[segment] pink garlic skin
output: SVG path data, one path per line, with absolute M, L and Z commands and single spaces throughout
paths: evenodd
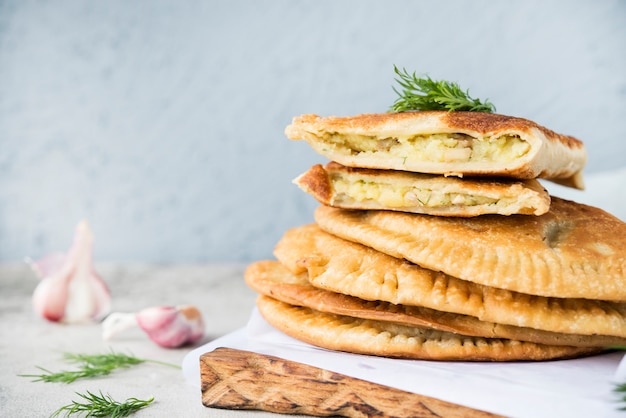
M 76 323 L 98 321 L 105 317 L 110 311 L 110 293 L 104 281 L 93 269 L 93 236 L 86 221 L 81 221 L 76 228 L 73 245 L 65 256 L 58 254 L 54 254 L 34 263 L 33 268 L 40 275 L 41 279 L 33 294 L 33 305 L 36 312 L 44 318 L 53 322 Z
M 30 265 L 40 279 L 51 275 L 61 269 L 65 263 L 68 256 L 64 253 L 57 252 L 48 255 L 36 261 L 31 261 Z
M 184 345 L 194 343 L 204 336 L 204 323 L 200 311 L 194 306 L 186 305 L 188 306 L 170 307 L 153 307 L 144 309 L 136 314 L 137 323 L 148 335 L 154 342 L 163 347 L 170 348 L 175 348 Z
M 47 320 L 55 322 L 63 320 L 68 297 L 67 284 L 67 278 L 61 275 L 56 275 L 43 278 L 33 293 L 33 307 L 38 314 Z

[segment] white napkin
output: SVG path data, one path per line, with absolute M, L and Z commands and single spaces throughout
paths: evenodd
M 626 417 L 626 413 L 618 410 L 621 405 L 613 391 L 615 382 L 626 382 L 626 362 L 620 363 L 624 353 L 617 352 L 580 359 L 542 362 L 487 363 L 483 362 L 441 362 L 392 359 L 336 352 L 318 348 L 296 340 L 278 331 L 266 322 L 255 308 L 246 328 L 234 332 L 190 352 L 183 361 L 183 373 L 190 384 L 200 387 L 199 356 L 220 347 L 226 347 L 270 355 L 310 365 L 375 383 L 510 417 Z
M 551 182 L 542 180 L 542 184 L 552 196 L 557 196 L 566 199 L 593 206 L 598 207 L 626 222 L 626 167 L 615 170 L 589 174 L 584 174 L 585 190 L 582 191 L 555 184 Z

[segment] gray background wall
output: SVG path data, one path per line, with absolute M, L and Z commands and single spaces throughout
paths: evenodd
M 16 1 L 0 0 L 0 261 L 36 257 L 69 247 L 76 222 L 85 217 L 95 231 L 97 260 L 164 262 L 238 262 L 270 257 L 273 246 L 287 228 L 311 221 L 316 202 L 291 184 L 291 180 L 314 163 L 325 161 L 302 143 L 286 140 L 282 131 L 294 115 L 309 113 L 344 115 L 385 111 L 394 100 L 392 64 L 442 79 L 457 81 L 475 96 L 489 98 L 501 113 L 529 118 L 559 132 L 575 135 L 585 142 L 589 151 L 588 176 L 601 175 L 626 167 L 626 1 L 483 1 L 279 1 Z

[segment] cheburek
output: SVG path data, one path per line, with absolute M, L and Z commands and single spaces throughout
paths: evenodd
M 314 150 L 332 160 L 347 166 L 367 168 L 387 169 L 458 176 L 502 176 L 524 179 L 543 178 L 580 189 L 584 188 L 582 171 L 586 163 L 587 154 L 583 143 L 575 137 L 558 134 L 529 120 L 497 114 L 474 112 L 419 111 L 398 113 L 370 114 L 342 117 L 306 114 L 294 118 L 291 124 L 286 127 L 285 134 L 290 139 L 307 141 Z
M 419 327 L 401 325 L 383 321 L 377 321 L 319 312 L 309 308 L 290 305 L 267 296 L 259 296 L 256 303 L 260 313 L 271 325 L 288 335 L 305 342 L 323 348 L 354 353 L 400 358 L 432 360 L 495 361 L 535 361 L 577 357 L 599 353 L 601 349 L 585 347 L 555 346 L 503 339 L 489 339 L 467 336 Z
M 325 166 L 317 164 L 298 177 L 294 181 L 302 190 L 312 195 L 321 203 L 331 206 L 347 209 L 392 210 L 441 216 L 453 216 L 468 217 L 486 214 L 497 214 L 501 215 L 522 214 L 542 215 L 548 211 L 551 197 L 536 179 L 512 181 L 478 178 L 470 179 L 392 170 L 381 170 L 347 167 L 332 161 Z
M 571 299 L 540 297 L 486 286 L 452 277 L 444 273 L 423 268 L 415 264 L 388 255 L 366 246 L 343 239 L 323 231 L 315 223 L 294 228 L 287 231 L 276 245 L 274 253 L 278 260 L 294 274 L 308 273 L 308 280 L 315 287 L 372 301 L 376 300 L 405 305 L 426 307 L 431 309 L 476 317 L 482 321 L 536 329 L 559 333 L 586 335 L 606 335 L 626 338 L 626 304 L 584 299 Z
M 626 301 L 626 223 L 598 208 L 552 197 L 549 213 L 535 217 L 513 215 L 509 216 L 487 215 L 469 218 L 439 217 L 388 211 L 351 211 L 324 206 L 317 207 L 314 217 L 320 227 L 331 234 L 368 246 L 395 257 L 405 259 L 426 268 L 447 273 L 451 276 L 488 286 L 534 295 L 564 298 L 581 298 L 618 301 Z
M 561 345 L 585 347 L 602 347 L 626 345 L 626 338 L 622 338 L 598 335 L 583 335 L 556 333 L 528 328 L 505 325 L 483 321 L 471 316 L 455 314 L 416 306 L 398 305 L 376 300 L 370 301 L 343 294 L 316 288 L 309 283 L 307 273 L 293 274 L 284 266 L 276 261 L 265 260 L 252 263 L 245 269 L 245 280 L 249 287 L 262 294 L 292 305 L 307 307 L 322 312 L 359 318 L 391 322 L 409 326 L 417 326 L 470 336 L 490 338 L 503 338 L 552 345 Z

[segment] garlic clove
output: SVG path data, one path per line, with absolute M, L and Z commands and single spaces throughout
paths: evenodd
M 103 337 L 106 341 L 119 333 L 134 326 L 139 326 L 148 336 L 154 342 L 160 346 L 167 348 L 174 348 L 197 342 L 204 334 L 204 323 L 201 313 L 195 306 L 187 305 L 178 307 L 162 306 L 146 308 L 135 314 L 121 313 L 111 313 L 103 322 Z
M 81 221 L 76 228 L 73 245 L 65 256 L 57 254 L 52 255 L 33 263 L 33 268 L 42 278 L 33 294 L 33 305 L 36 312 L 46 319 L 53 321 L 60 321 L 66 323 L 76 323 L 102 320 L 110 311 L 110 293 L 105 283 L 93 268 L 93 235 L 86 221 Z
M 148 335 L 154 342 L 163 347 L 172 348 L 178 347 L 198 341 L 204 334 L 204 323 L 200 311 L 194 306 L 187 305 L 178 307 L 156 307 L 144 309 L 137 314 L 137 323 Z
M 116 335 L 126 330 L 137 326 L 136 313 L 126 313 L 114 312 L 107 316 L 102 322 L 102 336 L 105 341 L 112 339 Z
M 35 289 L 32 300 L 34 309 L 39 315 L 48 320 L 53 322 L 57 322 L 62 320 L 64 316 L 68 297 L 67 284 L 67 278 L 61 275 L 44 278 Z

